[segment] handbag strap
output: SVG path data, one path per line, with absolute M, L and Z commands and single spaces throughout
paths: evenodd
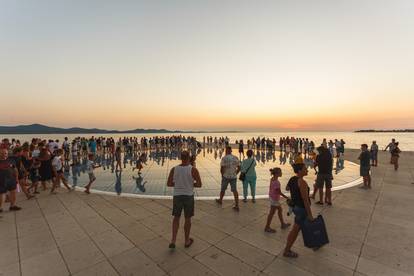
M 248 172 L 255 161 L 254 158 L 251 163 L 245 173 L 246 174 Z

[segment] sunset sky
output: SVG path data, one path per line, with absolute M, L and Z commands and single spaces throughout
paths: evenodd
M 0 2 L 0 125 L 40 123 L 60 127 L 95 127 L 111 129 L 160 128 L 188 130 L 350 130 L 362 128 L 414 128 L 414 1 L 410 0 L 241 1 L 209 0 L 120 1 L 88 0 L 32 0 L 22 1 L 6 0 Z

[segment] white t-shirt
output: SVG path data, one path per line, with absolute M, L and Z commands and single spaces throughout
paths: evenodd
M 40 150 L 38 149 L 34 149 L 32 152 L 32 157 L 35 158 L 39 157 L 40 153 Z
M 173 195 L 175 196 L 182 195 L 186 195 L 190 196 L 194 195 L 194 180 L 192 174 L 192 165 L 184 166 L 179 165 L 174 168 L 173 183 L 174 181 L 174 190 Z
M 53 153 L 55 150 L 56 149 L 59 147 L 58 143 L 54 142 L 50 142 L 48 145 L 48 148 L 51 153 Z
M 239 159 L 235 156 L 231 154 L 224 156 L 221 161 L 221 167 L 224 167 L 224 170 L 223 177 L 230 179 L 234 179 L 237 178 L 237 168 L 240 164 Z
M 55 156 L 52 161 L 52 166 L 54 167 L 56 171 L 60 171 L 62 168 L 63 167 L 61 157 L 57 156 Z
M 90 160 L 87 160 L 86 167 L 86 171 L 87 169 L 88 174 L 92 174 L 94 170 L 94 162 Z

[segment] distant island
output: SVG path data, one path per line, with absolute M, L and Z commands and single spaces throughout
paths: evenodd
M 367 130 L 358 130 L 354 132 L 361 133 L 394 133 L 410 133 L 414 132 L 414 129 L 405 129 L 387 130 L 378 130 L 371 129 Z
M 234 130 L 207 131 L 188 131 L 178 130 L 156 129 L 141 129 L 141 128 L 129 130 L 109 130 L 94 128 L 82 128 L 78 127 L 66 128 L 52 127 L 40 124 L 31 124 L 29 125 L 7 126 L 0 126 L 0 134 L 66 134 L 117 134 L 121 133 L 130 134 L 144 134 L 148 133 L 153 134 L 185 133 L 241 133 L 244 131 Z
M 31 124 L 29 125 L 7 126 L 0 126 L 0 134 L 108 134 L 115 133 L 113 134 L 122 133 L 138 134 L 149 133 L 158 133 L 162 134 L 171 133 L 197 133 L 192 131 L 169 130 L 163 129 L 144 129 L 122 130 L 123 131 L 115 130 L 109 130 L 94 128 L 89 129 L 87 128 L 81 128 L 77 127 L 67 128 L 52 127 L 44 125 L 38 124 Z

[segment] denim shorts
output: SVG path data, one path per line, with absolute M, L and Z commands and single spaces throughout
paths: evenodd
M 306 209 L 304 208 L 299 207 L 295 206 L 293 209 L 293 213 L 295 214 L 295 220 L 294 218 L 295 223 L 302 227 L 307 218 L 307 216 Z
M 237 178 L 231 179 L 223 177 L 222 176 L 221 188 L 221 192 L 225 192 L 227 190 L 229 183 L 230 185 L 232 193 L 233 192 L 237 192 Z

